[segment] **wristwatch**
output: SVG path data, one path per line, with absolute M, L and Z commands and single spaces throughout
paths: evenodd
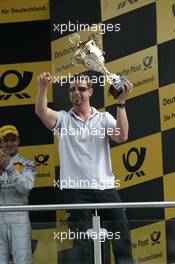
M 124 103 L 116 103 L 116 106 L 121 108 L 125 108 L 126 104 Z

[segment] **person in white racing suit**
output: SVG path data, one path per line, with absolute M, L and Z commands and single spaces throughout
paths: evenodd
M 6 125 L 0 128 L 0 197 L 0 206 L 17 205 L 24 205 L 28 204 L 28 199 L 29 191 L 33 188 L 34 184 L 35 176 L 36 175 L 34 162 L 30 160 L 20 156 L 18 151 L 18 147 L 20 143 L 19 134 L 15 126 L 11 125 Z M 8 264 L 9 262 L 10 255 L 12 255 L 14 264 L 32 264 L 31 239 L 31 228 L 30 223 L 29 216 L 27 211 L 19 212 L 5 212 L 1 211 L 0 214 L 0 264 Z

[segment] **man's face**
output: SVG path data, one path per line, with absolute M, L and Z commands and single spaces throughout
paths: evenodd
M 71 82 L 70 85 L 69 92 L 71 103 L 75 106 L 79 106 L 83 105 L 88 102 L 91 95 L 92 95 L 93 89 L 88 87 L 86 81 L 78 81 L 74 82 Z
M 1 138 L 0 145 L 2 149 L 2 151 L 11 156 L 13 156 L 17 154 L 18 152 L 19 141 L 19 137 L 18 137 L 13 134 L 7 134 L 6 136 Z

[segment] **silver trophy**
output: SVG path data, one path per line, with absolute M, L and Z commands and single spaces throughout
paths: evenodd
M 116 99 L 121 93 L 123 84 L 127 81 L 126 77 L 117 75 L 109 72 L 105 66 L 105 60 L 103 54 L 104 54 L 98 46 L 96 46 L 100 44 L 101 40 L 98 33 L 94 33 L 90 35 L 88 40 L 84 42 L 80 41 L 80 37 L 79 34 L 75 33 L 69 39 L 70 42 L 75 45 L 76 49 L 76 50 L 75 54 L 71 57 L 71 63 L 74 65 L 82 64 L 87 68 L 91 70 L 99 72 L 104 74 L 108 83 L 110 84 L 109 93 Z

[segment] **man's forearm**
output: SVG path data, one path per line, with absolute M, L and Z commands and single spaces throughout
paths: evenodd
M 47 88 L 41 88 L 39 85 L 39 87 L 36 99 L 35 108 L 35 113 L 40 117 L 44 116 L 47 112 Z
M 48 104 L 47 97 L 47 88 L 52 82 L 52 78 L 50 74 L 44 72 L 38 76 L 38 80 L 39 86 L 35 104 L 35 112 L 46 126 L 49 128 L 54 128 L 56 124 L 57 118 L 57 112 L 53 110 L 46 105 Z
M 35 112 L 46 126 L 49 128 L 53 128 L 54 127 L 56 122 L 55 119 L 54 117 L 53 119 L 51 112 L 53 112 L 53 110 L 49 109 L 47 105 L 47 87 L 44 88 L 39 86 L 38 92 L 35 105 Z
M 128 138 L 128 133 L 129 127 L 128 120 L 125 108 L 123 108 L 117 107 L 117 127 L 120 128 L 120 135 L 117 136 L 120 143 L 121 142 L 125 142 Z
M 117 99 L 117 105 L 116 103 L 117 109 L 117 117 L 116 115 L 117 123 L 117 128 L 121 129 L 120 130 L 120 134 L 118 136 L 114 136 L 113 139 L 114 140 L 119 143 L 124 142 L 128 139 L 128 135 L 129 127 L 127 115 L 125 107 L 125 103 L 128 96 L 132 90 L 133 84 L 128 81 L 126 81 L 123 86 L 122 89 L 123 90 L 122 92 Z
M 116 115 L 117 123 L 115 131 L 116 131 L 116 130 L 120 132 L 116 134 L 114 131 L 113 136 L 112 134 L 111 139 L 117 142 L 117 143 L 121 143 L 126 141 L 128 137 L 128 132 L 129 128 L 127 116 L 125 108 L 123 108 L 117 107 L 117 111 Z

